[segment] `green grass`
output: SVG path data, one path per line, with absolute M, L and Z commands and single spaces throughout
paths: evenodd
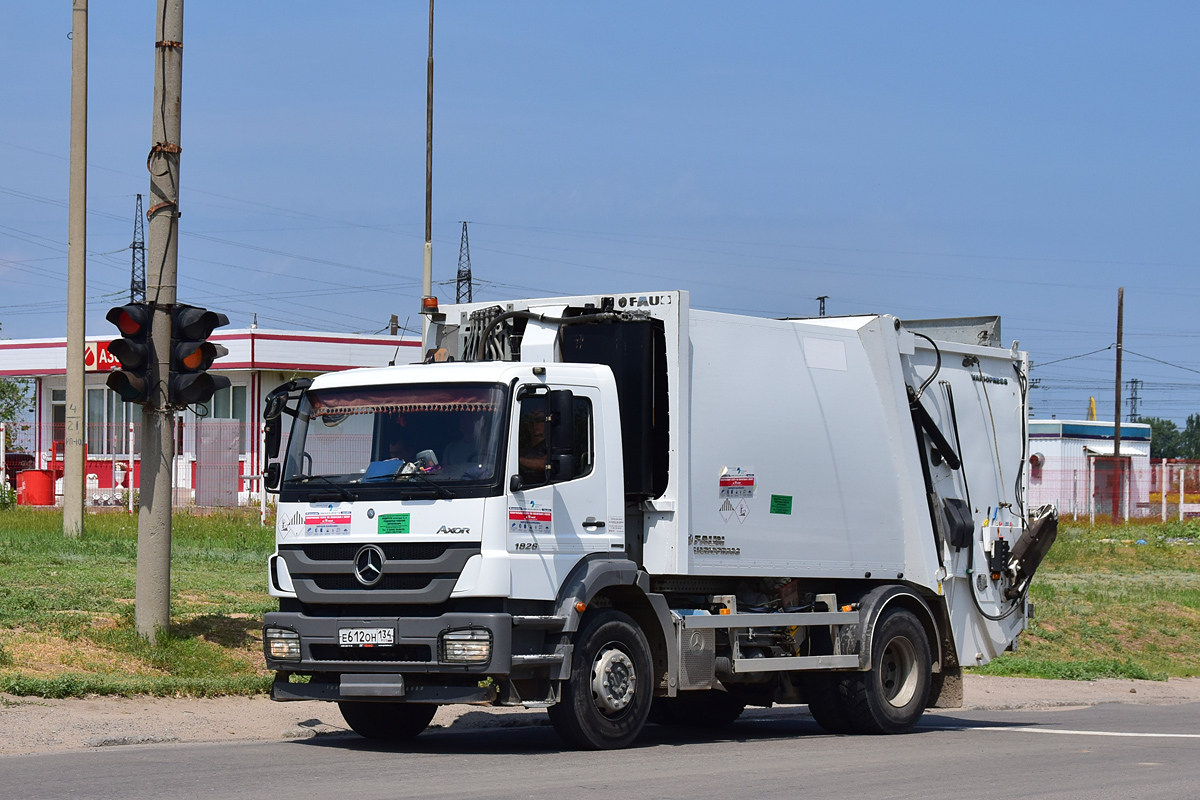
M 262 615 L 276 606 L 266 591 L 266 559 L 274 549 L 272 528 L 260 528 L 256 512 L 206 516 L 178 513 L 173 520 L 171 627 L 153 646 L 135 634 L 133 626 L 137 542 L 136 517 L 123 514 L 88 515 L 84 536 L 71 541 L 61 535 L 62 513 L 19 507 L 0 511 L 0 692 L 55 697 L 95 694 L 210 695 L 260 693 L 270 687 L 259 640 Z M 1148 679 L 1200 675 L 1200 542 L 1200 522 L 1093 527 L 1067 520 L 1030 590 L 1037 613 L 1016 654 L 1007 654 L 976 671 L 983 674 L 1090 680 L 1105 677 Z
M 1166 680 L 1167 674 L 1149 672 L 1143 667 L 1130 661 L 1119 661 L 1112 659 L 1091 659 L 1083 661 L 1059 661 L 1019 656 L 1006 656 L 973 671 L 979 674 L 1002 676 L 1029 677 L 1089 681 L 1105 678 L 1116 678 L 1146 680 Z
M 1200 522 L 1150 522 L 1118 526 L 1103 523 L 1091 528 L 1085 522 L 1061 522 L 1059 537 L 1033 581 L 1030 596 L 1035 605 L 1035 618 L 1021 638 L 1018 654 L 1007 654 L 976 671 L 984 674 L 1089 680 L 1102 677 L 1153 678 L 1200 675 Z
M 233 513 L 207 516 L 175 515 L 172 528 L 171 626 L 152 646 L 134 632 L 133 620 L 136 579 L 137 517 L 124 514 L 87 515 L 84 535 L 75 541 L 62 536 L 62 512 L 15 508 L 0 513 L 0 691 L 56 697 L 86 694 L 242 694 L 262 692 L 269 686 L 258 639 L 262 615 L 276 606 L 265 590 L 266 559 L 274 549 L 273 529 L 260 527 L 257 514 Z

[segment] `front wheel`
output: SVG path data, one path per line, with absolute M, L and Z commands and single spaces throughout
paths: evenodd
M 610 610 L 596 614 L 576 637 L 570 679 L 563 684 L 561 701 L 547 710 L 557 733 L 572 746 L 587 750 L 618 749 L 628 746 L 641 732 L 650 712 L 653 690 L 653 669 L 647 640 L 632 618 L 620 611 Z
M 871 670 L 864 673 L 851 673 L 841 681 L 841 705 L 847 720 L 855 732 L 870 734 L 890 734 L 907 732 L 913 728 L 924 712 L 931 686 L 931 653 L 928 638 L 923 627 L 915 616 L 907 610 L 897 608 L 886 612 L 876 624 L 873 636 Z
M 432 704 L 376 702 L 339 701 L 338 706 L 346 722 L 354 732 L 365 738 L 384 741 L 411 740 L 425 730 L 435 714 L 437 706 Z

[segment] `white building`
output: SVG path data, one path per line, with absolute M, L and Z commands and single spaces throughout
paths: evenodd
M 420 360 L 420 342 L 416 338 L 317 332 L 281 331 L 255 328 L 217 331 L 209 338 L 230 350 L 209 372 L 230 378 L 232 386 L 217 393 L 207 407 L 191 407 L 179 414 L 174 479 L 179 501 L 219 506 L 245 502 L 258 490 L 256 482 L 245 478 L 261 473 L 261 428 L 264 397 L 275 387 L 291 379 L 357 367 L 375 367 Z M 111 337 L 87 337 L 85 357 L 88 498 L 90 502 L 114 501 L 116 493 L 131 486 L 127 474 L 132 471 L 132 487 L 140 486 L 140 408 L 124 402 L 105 385 L 108 372 L 120 366 L 107 350 Z M 61 480 L 63 431 L 66 417 L 66 339 L 0 340 L 0 377 L 32 379 L 34 386 L 34 423 L 31 429 L 7 445 L 12 449 L 14 444 L 32 455 L 32 468 L 49 471 L 53 480 Z

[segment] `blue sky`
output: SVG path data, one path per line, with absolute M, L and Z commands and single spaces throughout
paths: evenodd
M 435 280 L 454 279 L 461 220 L 471 220 L 472 261 L 482 299 L 674 288 L 689 289 L 697 307 L 771 316 L 816 314 L 816 296 L 828 295 L 829 314 L 881 312 L 910 318 L 1000 313 L 1006 340 L 1018 339 L 1038 363 L 1105 348 L 1114 341 L 1116 288 L 1126 286 L 1126 377 L 1143 380 L 1141 413 L 1177 419 L 1199 412 L 1200 186 L 1200 7 L 1194 4 L 1016 3 L 497 3 L 442 0 L 437 8 L 434 196 Z M 257 312 L 261 327 L 373 332 L 416 314 L 423 235 L 426 12 L 423 2 L 193 2 L 185 15 L 180 299 L 225 311 L 240 328 Z M 0 336 L 64 335 L 71 3 L 3 1 L 0 13 Z M 108 330 L 103 314 L 127 289 L 134 195 L 147 194 L 155 4 L 95 2 L 90 22 L 89 333 Z M 1104 417 L 1112 417 L 1113 350 L 1037 368 L 1036 416 L 1079 417 L 1093 394 Z

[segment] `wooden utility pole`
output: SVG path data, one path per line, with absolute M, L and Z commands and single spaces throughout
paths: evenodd
M 430 0 L 429 7 L 428 57 L 427 66 L 427 137 L 425 215 L 425 239 L 423 255 L 423 277 L 422 284 L 423 298 L 432 296 L 432 221 L 433 117 L 434 55 L 433 57 L 434 0 Z M 423 339 L 428 327 L 429 319 L 428 315 L 423 315 L 423 325 L 422 329 Z M 421 311 L 425 310 L 423 299 Z
M 142 476 L 139 513 L 135 619 L 136 632 L 152 641 L 169 625 L 172 503 L 172 469 L 174 458 L 174 413 L 168 402 L 168 383 L 170 371 L 171 307 L 176 303 L 180 147 L 183 28 L 183 0 L 157 0 L 152 143 L 148 164 L 151 174 L 148 228 L 146 301 L 152 305 L 150 391 L 148 403 L 143 407 Z
M 1118 294 L 1116 349 L 1115 401 L 1114 412 L 1114 449 L 1113 453 L 1115 480 L 1112 491 L 1112 512 L 1113 524 L 1120 524 L 1120 513 L 1121 496 L 1125 478 L 1125 471 L 1120 457 L 1122 401 L 1122 366 L 1123 344 L 1123 287 L 1119 287 Z
M 65 429 L 63 433 L 64 450 L 63 497 L 63 530 L 66 537 L 77 538 L 83 533 L 85 494 L 85 380 L 84 369 L 86 290 L 87 95 L 88 35 L 88 0 L 74 0 L 72 18 L 72 69 L 70 125 L 67 324 Z

